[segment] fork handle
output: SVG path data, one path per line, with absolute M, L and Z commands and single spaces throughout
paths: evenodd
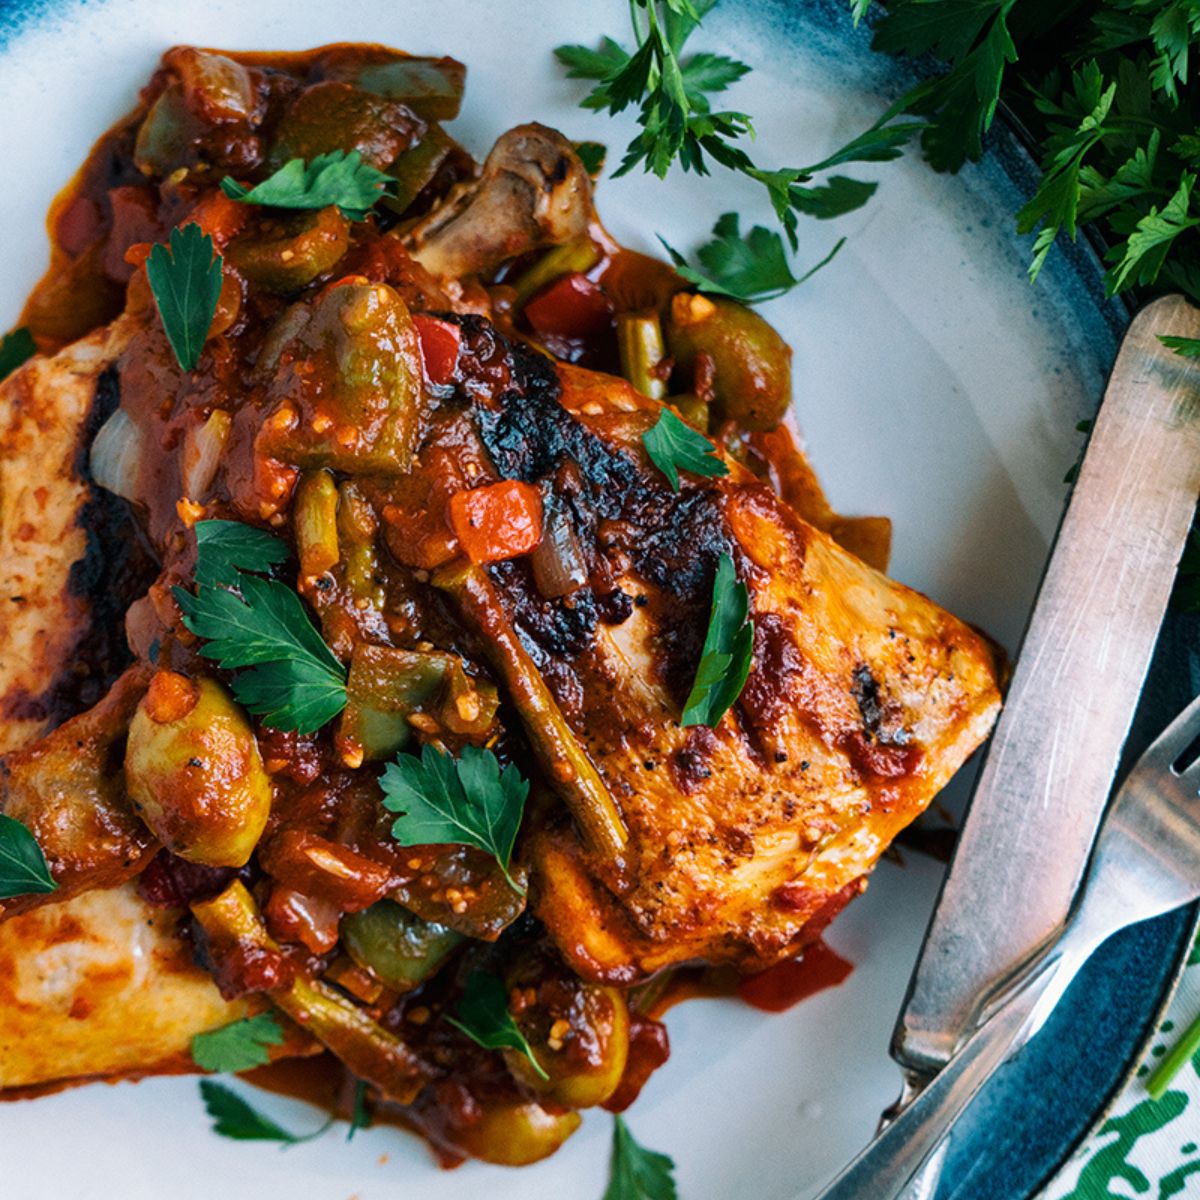
M 914 1194 L 908 1190 L 928 1159 L 938 1148 L 949 1129 L 999 1067 L 1017 1052 L 1038 1028 L 1047 1007 L 1040 1002 L 1057 1000 L 1074 971 L 1057 955 L 1034 972 L 1010 998 L 1003 1002 L 980 1029 L 960 1048 L 917 1099 L 892 1122 L 820 1196 L 819 1200 L 896 1200 Z

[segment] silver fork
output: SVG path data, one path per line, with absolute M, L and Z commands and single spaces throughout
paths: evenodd
M 1105 814 L 1079 901 L 1061 934 L 1011 988 L 992 1002 L 986 1022 L 961 1047 L 918 1098 L 889 1125 L 820 1196 L 820 1200 L 926 1200 L 936 1182 L 939 1159 L 951 1127 L 995 1071 L 1034 1037 L 1091 954 L 1108 938 L 1127 926 L 1156 917 L 1200 898 L 1200 759 L 1183 761 L 1200 736 L 1200 696 L 1184 710 L 1138 760 Z

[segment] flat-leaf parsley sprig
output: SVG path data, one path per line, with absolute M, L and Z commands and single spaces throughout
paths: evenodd
M 642 436 L 643 445 L 652 462 L 667 479 L 674 493 L 680 490 L 679 469 L 708 478 L 729 475 L 729 467 L 717 456 L 715 446 L 710 440 L 688 425 L 669 408 L 664 407 L 655 425 Z
M 403 753 L 387 766 L 381 780 L 386 810 L 399 814 L 392 827 L 392 835 L 404 846 L 449 843 L 473 846 L 493 855 L 513 889 L 524 894 L 525 888 L 511 875 L 511 859 L 530 786 L 513 763 L 502 768 L 494 752 L 466 744 L 457 759 L 427 743 L 419 756 Z
M 248 188 L 227 176 L 220 183 L 226 196 L 244 203 L 300 210 L 320 209 L 335 205 L 346 219 L 364 221 L 374 205 L 395 187 L 396 180 L 362 161 L 360 152 L 336 150 L 316 156 L 308 162 L 301 158 L 291 159 L 259 184 Z
M 30 894 L 47 894 L 57 890 L 57 885 L 50 872 L 44 853 L 34 836 L 26 826 L 11 816 L 0 814 L 0 901 Z
M 677 1200 L 678 1194 L 673 1174 L 675 1164 L 669 1156 L 642 1146 L 633 1136 L 621 1115 L 615 1115 L 609 1181 L 602 1200 Z
M 270 1011 L 234 1021 L 220 1027 L 194 1035 L 190 1045 L 193 1061 L 204 1071 L 235 1073 L 264 1065 L 270 1061 L 269 1047 L 281 1045 L 284 1041 L 284 1033 L 275 1016 Z
M 194 221 L 171 231 L 167 245 L 157 244 L 151 250 L 145 262 L 147 277 L 169 342 L 181 369 L 191 372 L 196 366 L 214 316 L 221 291 L 223 278 L 223 259 L 216 253 L 213 238 L 203 232 Z
M 492 1050 L 513 1049 L 525 1057 L 541 1079 L 549 1079 L 548 1075 L 535 1056 L 531 1047 L 509 1011 L 507 993 L 503 982 L 497 977 L 476 969 L 469 976 L 455 1017 L 446 1017 L 447 1021 L 481 1047 Z
M 322 639 L 296 592 L 280 581 L 258 575 L 287 560 L 288 549 L 272 535 L 234 521 L 198 521 L 195 527 L 198 547 L 195 595 L 180 586 L 172 589 L 187 628 L 204 642 L 200 652 L 224 668 L 238 671 L 231 684 L 236 698 L 272 728 L 303 733 L 313 733 L 340 713 L 346 704 L 346 669 Z
M 332 1115 L 316 1129 L 307 1134 L 295 1134 L 281 1126 L 271 1118 L 260 1112 L 231 1088 L 213 1079 L 201 1079 L 199 1086 L 205 1109 L 213 1122 L 212 1129 L 218 1135 L 235 1140 L 276 1142 L 285 1147 L 301 1144 L 322 1136 L 337 1119 Z
M 640 166 L 662 177 L 677 160 L 685 170 L 706 175 L 711 161 L 743 174 L 764 186 L 794 250 L 797 245 L 798 215 L 832 218 L 862 206 L 874 193 L 877 184 L 836 175 L 814 184 L 816 176 L 845 163 L 885 161 L 897 157 L 916 124 L 893 122 L 870 129 L 822 161 L 805 167 L 770 170 L 760 167 L 745 150 L 745 140 L 755 133 L 750 115 L 736 110 L 713 110 L 710 97 L 727 89 L 750 70 L 747 64 L 720 54 L 700 53 L 682 58 L 684 45 L 717 0 L 631 0 L 631 18 L 636 46 L 631 54 L 611 37 L 603 38 L 597 50 L 580 44 L 559 46 L 555 52 L 570 77 L 593 80 L 594 86 L 581 103 L 584 107 L 616 113 L 636 104 L 642 132 L 629 144 L 617 176 Z
M 714 579 L 709 623 L 700 661 L 692 688 L 685 702 L 681 722 L 682 726 L 703 725 L 715 728 L 723 716 L 739 697 L 747 681 L 753 660 L 754 623 L 749 617 L 749 594 L 747 586 L 737 579 L 732 557 L 723 553 L 719 559 Z
M 681 254 L 660 238 L 681 276 L 703 292 L 727 296 L 747 304 L 777 298 L 805 281 L 830 262 L 844 244 L 845 238 L 840 239 L 823 259 L 798 277 L 791 271 L 781 237 L 763 226 L 754 226 L 744 238 L 740 233 L 740 223 L 737 213 L 722 214 L 713 229 L 714 239 L 697 250 L 701 269 L 691 266 Z

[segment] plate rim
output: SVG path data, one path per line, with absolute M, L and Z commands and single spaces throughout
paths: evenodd
M 1089 1139 L 1099 1131 L 1121 1095 L 1131 1082 L 1154 1042 L 1159 1027 L 1174 998 L 1187 966 L 1191 948 L 1200 929 L 1200 903 L 1194 905 L 1181 940 L 1181 950 L 1162 987 L 1151 1018 L 1144 1028 L 1134 1051 L 1088 1124 L 1060 1158 L 1049 1166 L 1038 1184 L 1026 1197 L 1033 1198 L 1069 1164 Z M 1027 178 L 1037 178 L 1038 170 L 1028 134 L 1003 105 L 990 132 L 986 153 L 1019 186 L 1023 181 L 1011 173 L 1019 161 Z M 64 10 L 81 6 L 87 0 L 0 0 L 0 56 L 13 50 L 12 42 L 26 29 L 48 19 L 65 15 Z M 1066 252 L 1073 263 L 1073 271 L 1082 283 L 1093 286 L 1103 274 L 1102 247 L 1093 231 L 1086 228 L 1080 241 L 1056 247 L 1059 253 Z M 1099 312 L 1119 336 L 1127 329 L 1132 314 L 1122 301 L 1110 299 L 1098 305 Z M 845 10 L 828 0 L 816 0 L 813 6 L 815 20 L 825 20 L 836 12 L 844 18 Z M 908 64 L 911 76 L 918 77 L 929 72 L 930 64 Z M 870 16 L 864 23 L 863 37 L 873 20 Z M 1069 494 L 1063 501 L 1064 513 L 1069 499 Z

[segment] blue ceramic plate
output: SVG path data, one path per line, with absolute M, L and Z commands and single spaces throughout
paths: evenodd
M 804 225 L 800 261 L 815 262 L 844 234 L 848 244 L 829 268 L 766 311 L 795 349 L 796 407 L 818 469 L 840 511 L 888 514 L 895 523 L 894 573 L 1016 649 L 1066 495 L 1062 478 L 1080 450 L 1075 424 L 1095 408 L 1126 317 L 1103 300 L 1098 263 L 1083 246 L 1055 254 L 1035 289 L 1024 278 L 1029 246 L 1013 232 L 1012 215 L 1030 190 L 1034 169 L 1014 139 L 1000 130 L 988 159 L 953 178 L 936 176 L 915 159 L 850 172 L 882 183 L 871 204 L 837 223 Z M 619 0 L 362 0 L 214 0 L 183 6 L 152 0 L 74 0 L 29 5 L 0 0 L 5 32 L 0 51 L 0 157 L 6 172 L 0 195 L 0 327 L 10 323 L 45 264 L 44 214 L 100 132 L 130 108 L 164 48 L 180 42 L 248 49 L 289 49 L 347 40 L 383 41 L 419 53 L 451 53 L 469 65 L 467 102 L 453 132 L 480 156 L 505 127 L 533 118 L 621 148 L 635 126 L 579 110 L 580 86 L 564 79 L 550 56 L 555 44 L 625 34 L 628 7 Z M 939 884 L 940 866 L 909 852 L 902 866 L 888 861 L 828 935 L 832 947 L 855 964 L 849 980 L 776 1017 L 724 1001 L 686 1003 L 669 1015 L 673 1054 L 629 1116 L 638 1137 L 676 1158 L 681 1194 L 691 1200 L 786 1200 L 813 1195 L 868 1139 L 900 1080 L 886 1046 Z M 210 1135 L 193 1080 L 178 1077 L 115 1087 L 93 1086 L 5 1108 L 0 1125 L 3 1194 L 24 1200 L 124 1197 L 128 1200 L 265 1200 L 334 1200 L 598 1197 L 604 1186 L 610 1124 L 595 1113 L 554 1159 L 519 1173 L 475 1164 L 441 1174 L 418 1141 L 393 1129 L 373 1129 L 347 1144 L 335 1134 L 285 1153 Z M 1135 1061 L 1176 974 L 1190 923 L 1182 917 L 1130 932 L 1115 943 L 1071 994 L 1048 1031 L 988 1096 L 988 1111 L 956 1145 L 945 1194 L 976 1200 L 1020 1200 L 1055 1170 L 1094 1121 Z M 695 39 L 696 48 L 722 49 L 756 65 L 729 98 L 758 119 L 757 154 L 768 167 L 815 161 L 863 128 L 910 82 L 900 66 L 869 54 L 867 30 L 854 30 L 842 3 L 724 0 Z M 723 210 L 770 221 L 757 190 L 730 176 L 673 177 L 603 180 L 599 208 L 622 242 L 654 252 L 658 233 L 682 249 L 695 245 Z M 271 1114 L 298 1127 L 317 1118 L 297 1102 L 262 1097 Z M 1144 723 L 1149 731 L 1185 699 L 1164 692 Z M 952 786 L 947 803 L 962 803 L 968 779 Z

